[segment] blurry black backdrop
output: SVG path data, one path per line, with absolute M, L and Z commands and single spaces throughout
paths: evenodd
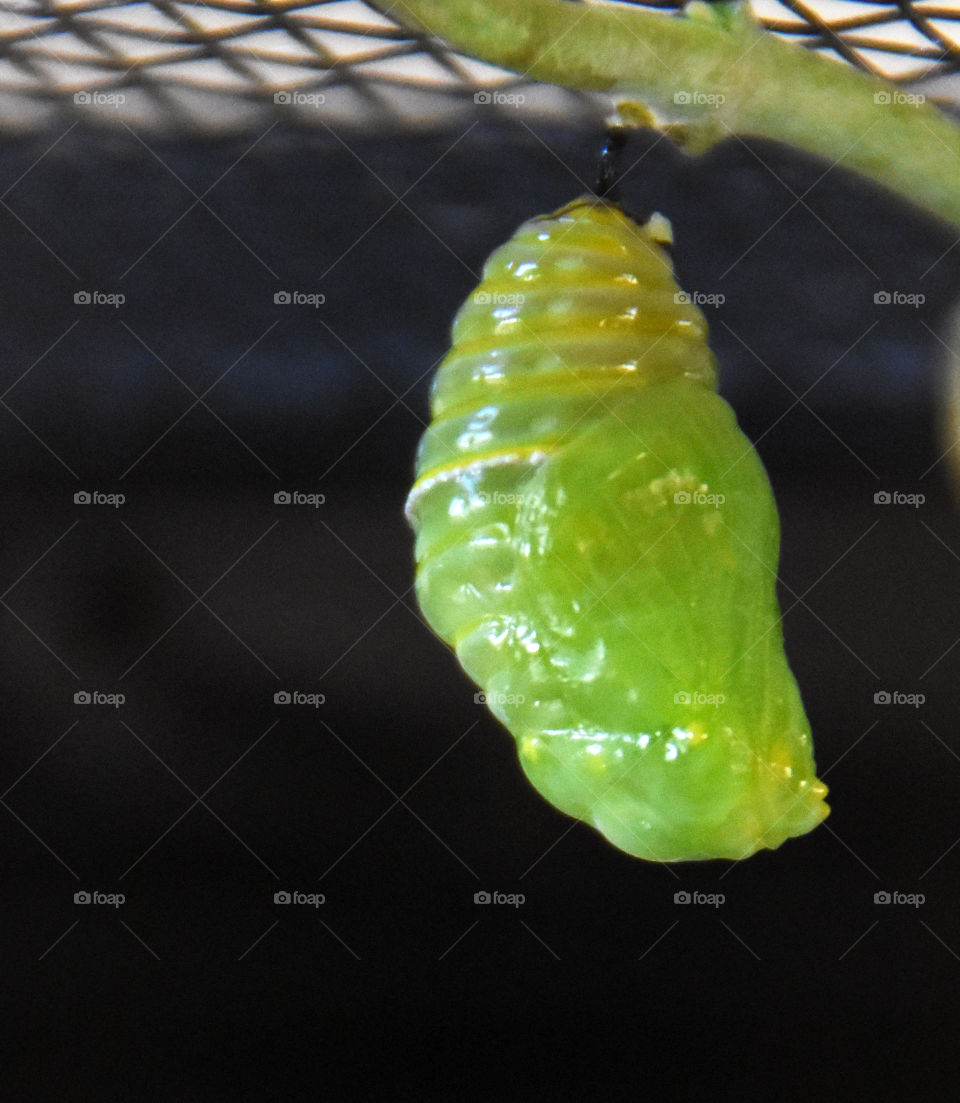
M 420 622 L 412 597 L 412 540 L 401 514 L 432 367 L 445 350 L 450 320 L 488 253 L 524 219 L 576 196 L 592 179 L 602 132 L 468 124 L 433 135 L 285 132 L 206 143 L 80 130 L 6 143 L 0 151 L 2 335 L 2 781 L 3 928 L 10 1098 L 194 1100 L 308 1098 L 685 1098 L 747 1083 L 779 1100 L 825 1093 L 863 1074 L 897 1095 L 952 1071 L 960 970 L 957 673 L 960 656 L 960 518 L 947 481 L 935 416 L 942 347 L 935 334 L 960 286 L 956 237 L 845 174 L 771 146 L 726 145 L 696 163 L 650 134 L 630 142 L 624 200 L 639 214 L 656 207 L 673 219 L 680 284 L 726 300 L 707 312 L 727 394 L 769 469 L 783 517 L 782 590 L 788 651 L 806 702 L 834 813 L 815 833 L 737 865 L 650 866 L 625 856 L 548 807 L 522 778 L 510 738 L 484 710 L 453 658 Z M 521 908 L 474 904 L 476 891 L 523 893 Z M 724 895 L 720 907 L 675 904 L 682 891 Z M 925 895 L 921 906 L 874 903 L 877 892 Z M 324 894 L 322 905 L 274 903 L 276 892 Z M 922 507 L 874 502 L 882 492 L 925 495 Z M 882 692 L 925 695 L 922 706 L 874 703 Z M 325 497 L 319 507 L 274 502 L 293 491 Z M 874 301 L 878 292 L 925 296 L 922 306 Z M 276 693 L 323 695 L 323 704 L 275 703 Z M 93 892 L 125 896 L 121 905 L 73 902 Z M 75 502 L 76 494 L 125 496 L 122 505 Z

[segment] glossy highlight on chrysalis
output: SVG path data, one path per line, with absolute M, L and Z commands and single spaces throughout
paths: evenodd
M 828 813 L 825 787 L 816 777 L 809 726 L 784 650 L 775 588 L 780 524 L 763 464 L 717 391 L 704 317 L 675 283 L 668 254 L 669 225 L 658 215 L 642 227 L 612 203 L 589 196 L 527 223 L 486 261 L 482 281 L 454 319 L 451 350 L 438 370 L 431 393 L 432 423 L 421 441 L 407 513 L 416 532 L 417 596 L 428 623 L 450 646 L 517 743 L 521 765 L 536 789 L 559 809 L 592 825 L 619 849 L 648 860 L 739 859 L 812 830 Z

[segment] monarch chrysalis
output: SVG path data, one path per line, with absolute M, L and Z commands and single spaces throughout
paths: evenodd
M 678 290 L 665 249 L 670 227 L 659 215 L 642 227 L 612 203 L 588 196 L 526 224 L 487 260 L 479 287 L 455 317 L 450 351 L 433 381 L 430 425 L 421 442 L 407 514 L 416 532 L 417 594 L 426 619 L 485 692 L 488 705 L 515 737 L 524 770 L 535 787 L 558 808 L 591 824 L 617 846 L 638 857 L 662 861 L 743 857 L 813 829 L 827 814 L 826 787 L 816 779 L 808 723 L 784 651 L 775 587 L 780 526 L 766 471 L 719 394 L 703 314 Z

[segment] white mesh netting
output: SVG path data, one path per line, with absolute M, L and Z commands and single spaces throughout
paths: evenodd
M 359 0 L 138 0 L 5 0 L 0 5 L 0 125 L 7 131 L 36 129 L 62 117 L 80 118 L 98 125 L 145 125 L 175 129 L 232 129 L 269 117 L 285 117 L 303 125 L 351 122 L 365 128 L 398 123 L 436 122 L 448 116 L 473 111 L 478 91 L 522 92 L 525 111 L 542 114 L 590 105 L 590 98 L 529 84 L 508 73 L 446 51 L 436 41 L 412 33 Z M 899 81 L 924 83 L 928 95 L 960 100 L 960 5 L 926 0 L 874 3 L 857 0 L 753 0 L 754 11 L 772 31 Z M 680 5 L 666 0 L 640 6 L 673 9 Z

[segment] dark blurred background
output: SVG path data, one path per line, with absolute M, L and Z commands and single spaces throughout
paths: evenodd
M 657 208 L 672 219 L 680 285 L 725 300 L 706 309 L 727 395 L 768 467 L 781 510 L 784 630 L 834 812 L 815 833 L 739 864 L 649 865 L 622 854 L 548 806 L 523 779 L 509 735 L 484 710 L 455 660 L 420 621 L 412 596 L 412 539 L 402 515 L 432 369 L 445 351 L 450 320 L 488 253 L 522 221 L 579 195 L 593 180 L 603 130 L 468 122 L 436 133 L 271 130 L 221 141 L 176 141 L 74 128 L 0 146 L 2 365 L 2 753 L 3 955 L 13 1098 L 185 1100 L 295 1098 L 690 1098 L 729 1083 L 781 1100 L 833 1093 L 857 1073 L 897 1096 L 952 1074 L 960 965 L 958 707 L 960 519 L 936 422 L 948 307 L 960 292 L 957 236 L 844 173 L 770 145 L 726 144 L 695 162 L 655 135 L 636 134 L 625 151 L 624 202 L 639 215 Z M 524 894 L 522 907 L 474 905 L 482 890 Z M 674 904 L 676 891 L 724 894 L 719 907 Z M 324 894 L 323 904 L 274 904 L 275 892 Z M 74 903 L 76 892 L 124 894 L 122 905 Z M 274 503 L 281 492 L 324 496 L 321 506 Z M 875 893 L 924 894 L 924 903 L 875 904 Z M 923 496 L 922 505 L 875 502 L 879 493 Z M 924 702 L 875 704 L 875 694 L 923 695 Z M 276 704 L 275 694 L 323 695 L 323 702 Z

